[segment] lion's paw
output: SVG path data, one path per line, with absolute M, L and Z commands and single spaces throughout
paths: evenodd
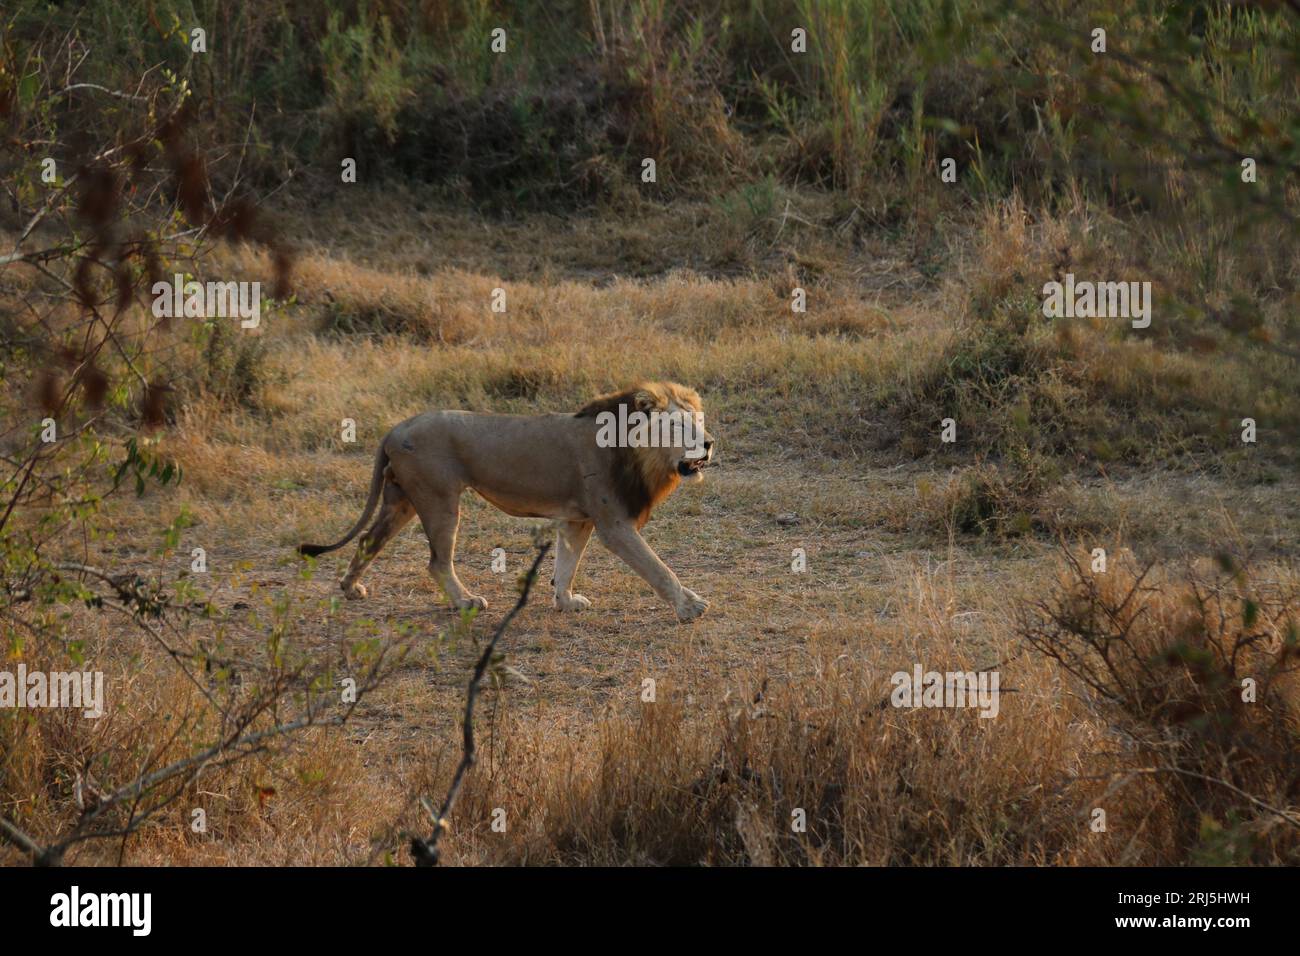
M 679 621 L 686 622 L 699 617 L 709 606 L 709 602 L 687 588 L 683 588 L 681 597 L 676 607 L 676 611 Z
M 592 602 L 583 595 L 574 593 L 570 593 L 567 595 L 556 595 L 554 603 L 556 609 L 562 611 L 574 611 L 583 610 L 589 608 Z
M 456 608 L 462 611 L 474 609 L 481 611 L 488 609 L 488 602 L 483 597 L 476 595 L 468 594 L 460 601 L 456 602 Z
M 365 599 L 368 595 L 367 589 L 361 584 L 353 583 L 349 585 L 345 583 L 342 587 L 345 597 L 350 600 L 356 600 Z

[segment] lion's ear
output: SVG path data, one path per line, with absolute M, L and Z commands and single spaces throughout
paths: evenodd
M 643 412 L 649 412 L 658 407 L 658 401 L 654 395 L 648 391 L 644 390 L 639 390 L 633 398 L 636 409 Z

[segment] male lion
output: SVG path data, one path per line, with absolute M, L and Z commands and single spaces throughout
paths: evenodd
M 382 548 L 417 514 L 430 542 L 430 572 L 455 608 L 486 608 L 486 600 L 467 591 L 455 573 L 453 563 L 461 493 L 469 487 L 510 516 L 557 519 L 554 602 L 559 611 L 590 607 L 588 599 L 570 589 L 593 528 L 607 547 L 650 584 L 684 622 L 701 615 L 709 603 L 682 584 L 639 534 L 654 508 L 684 481 L 702 481 L 701 468 L 712 460 L 714 440 L 703 428 L 701 400 L 695 390 L 670 382 L 650 382 L 596 398 L 575 414 L 510 415 L 449 411 L 427 412 L 400 423 L 385 436 L 377 452 L 367 503 L 359 520 L 343 539 L 329 546 L 302 544 L 298 553 L 314 556 L 341 548 L 367 524 L 382 494 L 383 508 L 363 538 L 340 585 L 349 599 L 367 596 L 358 579 Z M 677 423 L 653 437 L 609 445 L 611 417 L 626 423 L 637 411 L 654 421 Z

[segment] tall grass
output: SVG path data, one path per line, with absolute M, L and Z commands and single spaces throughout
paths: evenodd
M 1221 146 L 1259 157 L 1279 172 L 1295 171 L 1296 16 L 1283 10 L 1205 2 L 1171 10 L 1145 0 L 1121 20 L 1128 4 L 1047 5 L 1001 0 L 961 4 L 946 0 L 722 0 L 702 8 L 672 0 L 573 0 L 540 10 L 534 3 L 457 0 L 411 7 L 373 3 L 151 3 L 98 0 L 77 11 L 21 0 L 4 18 L 7 43 L 19 56 L 38 36 L 70 31 L 94 51 L 87 78 L 120 89 L 155 63 L 189 75 L 227 136 L 241 132 L 255 102 L 271 146 L 294 151 L 299 161 L 329 165 L 317 151 L 349 123 L 371 127 L 386 140 L 423 135 L 415 125 L 431 111 L 486 97 L 522 104 L 585 75 L 600 86 L 605 127 L 593 126 L 568 146 L 581 158 L 604 157 L 633 172 L 644 155 L 675 158 L 669 174 L 676 185 L 712 191 L 719 177 L 749 175 L 778 136 L 788 157 L 785 174 L 858 193 L 870 180 L 906 171 L 915 186 L 918 155 L 928 143 L 965 165 L 982 153 L 985 178 L 1008 188 L 1043 187 L 1044 197 L 1069 172 L 1120 198 L 1155 173 L 1166 202 L 1174 201 L 1173 177 L 1223 178 Z M 1112 28 L 1112 55 L 1090 52 L 1090 30 L 1100 23 Z M 204 26 L 213 37 L 208 53 L 190 54 L 187 38 L 193 26 Z M 1287 197 L 1277 175 L 1258 190 L 1275 202 Z M 508 51 L 498 56 L 488 46 L 494 29 L 505 30 Z M 791 51 L 791 32 L 807 31 L 807 53 Z M 544 125 L 554 121 L 545 108 L 520 121 Z M 1159 192 L 1143 189 L 1144 202 L 1158 201 Z

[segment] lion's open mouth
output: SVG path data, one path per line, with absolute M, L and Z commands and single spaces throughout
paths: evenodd
M 708 464 L 706 456 L 694 459 L 684 458 L 678 462 L 677 470 L 680 476 L 687 477 L 698 472 Z

